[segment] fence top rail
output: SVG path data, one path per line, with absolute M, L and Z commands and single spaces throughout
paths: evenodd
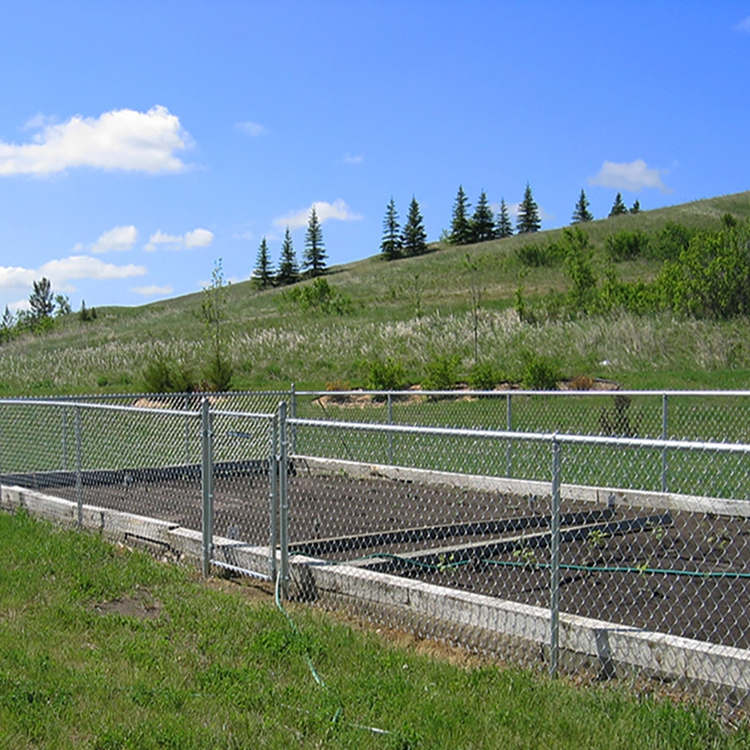
M 398 425 L 295 418 L 288 418 L 287 423 L 291 425 L 346 430 L 376 432 L 391 434 L 416 434 L 449 437 L 461 437 L 479 439 L 497 439 L 534 442 L 556 442 L 560 444 L 583 444 L 699 451 L 750 454 L 750 444 L 740 443 L 711 442 L 653 438 L 636 438 L 609 436 L 592 436 L 552 432 L 531 432 L 419 426 L 415 425 Z
M 413 397 L 417 396 L 440 397 L 489 397 L 504 398 L 510 396 L 597 397 L 625 396 L 630 397 L 684 396 L 689 397 L 750 397 L 750 390 L 592 390 L 554 390 L 550 391 L 536 390 L 506 389 L 508 390 L 347 390 L 325 390 L 295 391 L 296 396 L 381 396 Z
M 73 408 L 77 407 L 92 410 L 126 412 L 142 414 L 146 413 L 164 416 L 179 416 L 185 418 L 201 418 L 201 412 L 192 410 L 179 410 L 164 408 L 130 406 L 111 404 L 103 404 L 75 401 L 39 400 L 28 400 L 0 399 L 0 406 L 43 406 Z
M 251 419 L 273 421 L 277 416 L 276 412 L 253 412 L 235 411 L 210 409 L 211 416 L 237 417 Z M 179 413 L 184 414 L 184 412 L 180 412 Z
M 179 392 L 130 392 L 103 394 L 88 394 L 66 395 L 38 396 L 31 395 L 25 396 L 5 396 L 1 401 L 64 402 L 76 402 L 81 399 L 94 399 L 104 401 L 119 399 L 138 399 L 142 398 L 155 399 L 169 399 L 174 400 L 180 398 L 198 400 L 203 397 L 240 396 L 288 396 L 292 391 L 288 389 L 273 390 L 209 391 Z

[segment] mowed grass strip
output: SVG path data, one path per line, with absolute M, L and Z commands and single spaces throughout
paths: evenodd
M 495 666 L 461 667 L 386 643 L 378 635 L 360 632 L 312 610 L 293 608 L 301 634 L 295 634 L 269 599 L 257 601 L 205 584 L 190 571 L 158 562 L 146 555 L 111 545 L 92 535 L 57 529 L 22 514 L 0 516 L 0 748 L 260 748 L 317 747 L 388 748 L 584 748 L 738 748 L 750 745 L 750 728 L 726 732 L 704 711 L 650 698 L 637 699 L 610 689 L 580 689 L 515 670 L 503 670 Z M 325 689 L 316 685 L 304 661 L 307 653 L 326 682 Z M 355 725 L 373 726 L 389 731 L 380 735 Z

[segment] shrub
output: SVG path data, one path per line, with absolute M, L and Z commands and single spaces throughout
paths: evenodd
M 526 352 L 522 354 L 522 367 L 521 382 L 525 387 L 535 390 L 557 390 L 557 382 L 563 378 L 558 368 L 552 360 L 548 358 L 534 353 Z
M 558 262 L 562 256 L 561 249 L 559 245 L 553 242 L 545 243 L 540 242 L 538 243 L 527 243 L 520 246 L 515 250 L 515 254 L 522 265 L 533 267 L 538 267 L 554 265 Z
M 608 254 L 613 261 L 620 261 L 631 260 L 641 255 L 646 254 L 649 243 L 649 239 L 647 234 L 641 231 L 622 231 L 609 235 L 606 239 L 605 247 Z
M 180 364 L 160 352 L 156 352 L 147 361 L 143 372 L 144 390 L 151 393 L 190 392 L 197 389 L 192 370 L 189 366 Z
M 680 254 L 688 248 L 691 238 L 696 234 L 696 230 L 684 226 L 673 222 L 667 222 L 661 230 L 652 237 L 645 254 L 649 257 L 660 260 L 674 260 L 678 258 Z
M 426 376 L 423 381 L 423 386 L 428 390 L 445 390 L 449 389 L 457 382 L 458 376 L 458 367 L 460 363 L 460 357 L 457 355 L 441 355 L 428 362 L 426 366 Z
M 503 381 L 503 375 L 493 363 L 488 361 L 483 361 L 475 364 L 470 371 L 469 380 L 470 387 L 475 390 L 491 390 L 499 383 Z
M 230 389 L 234 370 L 232 363 L 221 351 L 215 351 L 211 355 L 203 372 L 205 382 L 206 390 L 222 392 Z
M 373 390 L 398 390 L 404 386 L 405 372 L 402 364 L 389 357 L 384 361 L 376 359 L 369 362 L 368 367 L 367 388 Z
M 351 299 L 329 284 L 326 279 L 318 277 L 310 284 L 293 288 L 284 294 L 284 298 L 296 305 L 303 311 L 319 311 L 326 314 L 334 314 L 343 315 L 351 311 L 352 305 Z

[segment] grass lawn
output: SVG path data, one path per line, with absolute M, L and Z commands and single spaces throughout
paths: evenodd
M 391 748 L 741 748 L 750 745 L 750 727 L 728 733 L 699 708 L 681 708 L 654 698 L 635 698 L 610 689 L 583 689 L 466 659 L 460 665 L 388 643 L 379 634 L 360 631 L 308 608 L 291 608 L 301 633 L 294 632 L 268 595 L 245 596 L 246 588 L 217 582 L 208 585 L 190 571 L 159 563 L 147 555 L 111 545 L 91 535 L 59 530 L 23 515 L 0 514 L 3 560 L 0 570 L 0 748 L 259 748 L 322 747 Z M 327 685 L 322 688 L 314 681 L 304 659 L 307 653 Z M 389 733 L 375 734 L 361 726 L 379 727 Z

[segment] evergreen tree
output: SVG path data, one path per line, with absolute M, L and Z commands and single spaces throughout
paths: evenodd
M 10 340 L 12 335 L 12 329 L 15 323 L 14 317 L 6 304 L 4 313 L 0 322 L 0 342 Z
M 458 245 L 467 244 L 472 241 L 472 235 L 470 222 L 468 217 L 469 205 L 466 195 L 461 185 L 458 190 L 454 204 L 451 224 L 450 243 Z
M 501 239 L 509 237 L 513 235 L 513 228 L 511 223 L 508 209 L 504 199 L 501 199 L 500 211 L 498 217 L 495 237 Z
M 53 299 L 53 294 L 50 281 L 45 276 L 39 281 L 33 281 L 33 291 L 29 298 L 32 317 L 36 320 L 40 320 L 51 316 L 54 308 Z
M 72 310 L 68 296 L 64 294 L 57 294 L 54 299 L 55 311 L 56 316 L 61 316 L 70 314 Z
M 283 285 L 295 283 L 299 277 L 299 270 L 290 231 L 287 225 L 282 246 L 278 271 L 276 279 L 278 284 Z
M 493 213 L 489 205 L 485 191 L 482 191 L 470 223 L 471 231 L 471 242 L 481 242 L 495 238 L 495 230 Z
M 637 198 L 630 210 L 631 215 L 632 214 L 636 214 L 640 212 L 640 204 Z
M 272 274 L 270 260 L 266 238 L 263 237 L 259 247 L 256 265 L 252 277 L 255 283 L 262 289 L 264 289 L 271 285 L 273 279 Z
M 589 210 L 589 202 L 583 189 L 582 189 L 572 217 L 572 224 L 593 221 L 593 216 Z
M 314 205 L 311 210 L 305 237 L 305 253 L 303 262 L 303 266 L 310 276 L 314 277 L 322 275 L 325 271 L 325 253 L 321 227 Z
M 404 227 L 402 238 L 402 245 L 404 254 L 409 256 L 420 255 L 427 251 L 426 238 L 426 233 L 424 229 L 422 216 L 417 199 L 413 196 L 410 204 L 406 223 Z
M 621 193 L 618 192 L 609 215 L 609 217 L 618 215 L 627 214 L 628 212 L 627 208 L 624 203 L 622 199 Z
M 383 236 L 381 244 L 381 250 L 386 260 L 394 260 L 400 257 L 402 246 L 399 223 L 395 203 L 392 196 L 386 208 L 386 213 L 383 224 Z
M 518 234 L 534 232 L 539 230 L 541 226 L 541 221 L 539 216 L 538 207 L 533 198 L 531 188 L 527 182 L 523 200 L 520 204 L 517 225 Z

